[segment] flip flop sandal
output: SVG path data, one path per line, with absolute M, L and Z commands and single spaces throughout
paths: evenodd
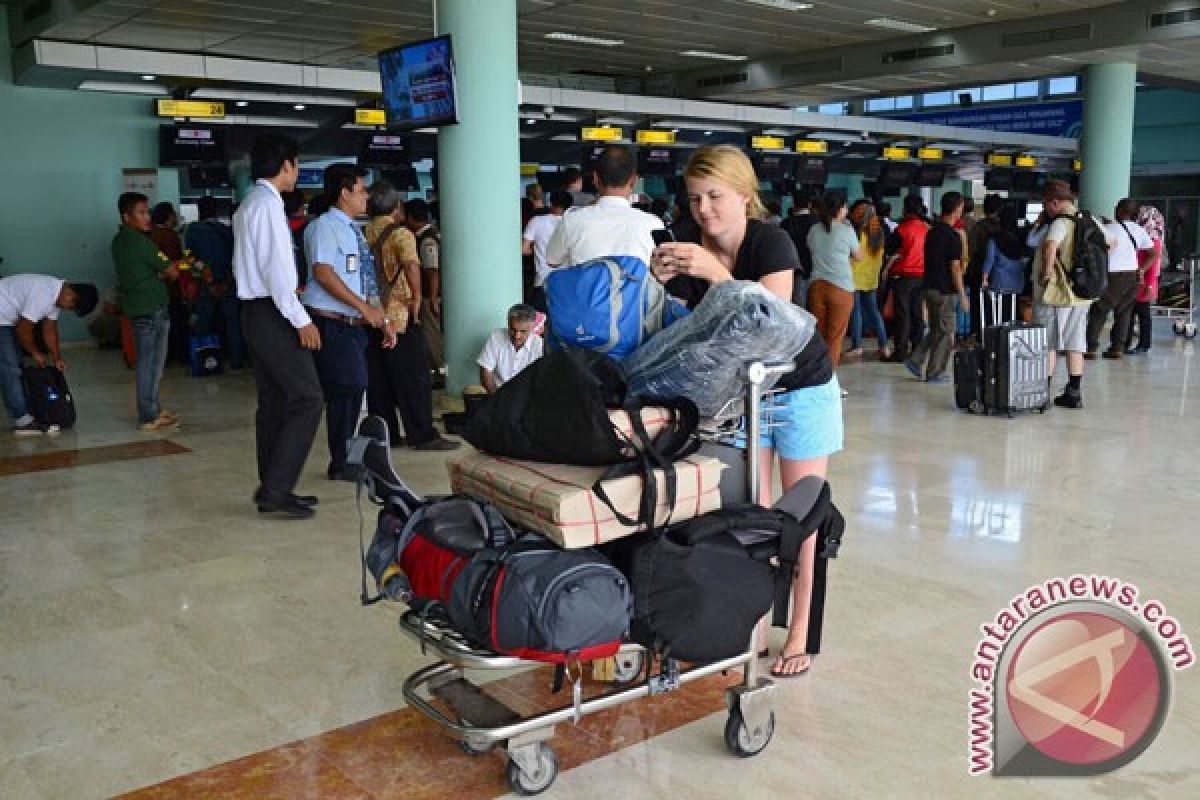
M 790 656 L 781 656 L 782 660 L 782 666 L 786 668 L 791 662 L 801 658 L 809 657 L 809 665 L 801 670 L 793 672 L 785 672 L 781 671 L 777 668 L 772 668 L 769 673 L 773 678 L 784 679 L 798 677 L 807 673 L 811 667 L 811 656 L 805 652 Z

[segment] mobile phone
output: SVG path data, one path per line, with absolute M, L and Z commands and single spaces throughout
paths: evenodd
M 659 246 L 668 243 L 672 243 L 676 241 L 675 237 L 672 230 L 668 228 L 664 228 L 660 229 L 652 230 L 652 238 L 656 246 Z

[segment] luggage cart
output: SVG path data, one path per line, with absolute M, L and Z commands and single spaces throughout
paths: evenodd
M 567 676 L 576 686 L 571 703 L 523 718 L 466 678 L 466 670 L 503 670 L 546 665 L 476 648 L 445 622 L 410 610 L 401 615 L 398 628 L 438 660 L 412 674 L 403 682 L 403 693 L 408 704 L 441 726 L 470 755 L 481 755 L 500 748 L 507 758 L 506 777 L 514 793 L 527 796 L 543 792 L 553 784 L 559 769 L 557 757 L 550 744 L 557 725 L 645 697 L 668 693 L 696 680 L 739 667 L 744 671 L 741 683 L 726 690 L 726 701 L 729 711 L 724 730 L 725 746 L 737 757 L 751 757 L 765 749 L 772 739 L 776 722 L 771 701 L 774 684 L 761 676 L 753 635 L 745 653 L 718 662 L 685 668 L 673 659 L 664 659 L 656 671 L 648 669 L 646 650 L 635 644 L 623 645 L 616 657 L 615 681 L 608 690 L 584 700 L 579 693 L 580 665 L 575 665 L 576 673 Z M 731 400 L 718 419 L 701 432 L 706 439 L 727 441 L 732 434 L 730 425 L 745 409 L 747 448 L 746 490 L 751 501 L 757 500 L 759 490 L 758 447 L 765 387 L 793 368 L 791 364 L 771 365 L 755 362 L 746 367 L 744 397 Z M 365 480 L 375 498 L 386 497 L 386 482 L 378 485 L 368 469 Z
M 1168 287 L 1184 286 L 1187 293 L 1186 302 L 1176 305 L 1166 305 L 1156 304 L 1151 307 L 1153 316 L 1172 320 L 1172 328 L 1174 333 L 1187 339 L 1195 339 L 1197 335 L 1195 316 L 1198 305 L 1196 294 L 1196 275 L 1200 268 L 1200 255 L 1194 254 L 1186 257 L 1183 261 L 1185 276 L 1169 283 L 1163 283 L 1158 290 L 1160 301 Z

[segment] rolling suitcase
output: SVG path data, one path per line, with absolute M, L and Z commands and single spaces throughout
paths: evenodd
M 980 305 L 985 324 L 982 333 L 982 346 L 964 349 L 956 352 L 954 370 L 956 403 L 958 407 L 976 413 L 1008 413 L 1033 410 L 1045 411 L 1049 402 L 1046 365 L 1047 336 L 1045 326 L 1017 321 L 1017 296 L 1011 293 L 1011 312 L 1004 315 L 1002 296 L 985 290 L 980 292 Z M 989 310 L 993 324 L 986 325 Z

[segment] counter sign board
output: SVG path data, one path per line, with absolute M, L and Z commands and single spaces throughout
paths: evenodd
M 181 117 L 190 118 L 225 118 L 225 102 L 211 101 L 197 101 L 158 99 L 156 103 L 157 116 L 177 118 Z

